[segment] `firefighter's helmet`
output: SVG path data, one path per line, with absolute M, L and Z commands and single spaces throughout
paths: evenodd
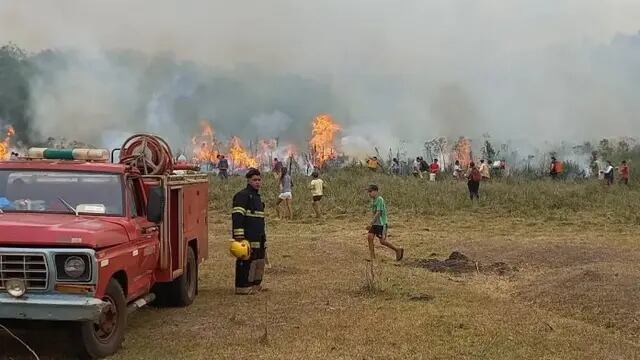
M 245 260 L 249 259 L 250 255 L 250 243 L 246 240 L 238 241 L 232 240 L 230 246 L 230 253 L 235 257 L 241 260 Z

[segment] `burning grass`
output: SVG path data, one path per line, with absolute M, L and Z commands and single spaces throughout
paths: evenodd
M 335 159 L 337 156 L 337 151 L 335 147 L 335 137 L 340 128 L 330 114 L 321 114 L 316 116 L 312 124 L 312 137 L 310 141 L 310 145 L 315 167 L 321 167 L 328 160 Z
M 12 138 L 15 134 L 15 130 L 12 126 L 8 126 L 4 131 L 3 137 L 0 137 L 0 160 L 4 160 L 9 158 L 10 152 L 10 142 Z

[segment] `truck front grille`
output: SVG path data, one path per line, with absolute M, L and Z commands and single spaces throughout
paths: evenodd
M 0 289 L 5 289 L 5 280 L 14 279 L 20 279 L 24 280 L 28 290 L 46 290 L 48 285 L 48 271 L 45 256 L 41 254 L 22 254 L 0 253 Z

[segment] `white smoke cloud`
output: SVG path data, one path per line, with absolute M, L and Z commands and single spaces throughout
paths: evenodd
M 268 114 L 263 113 L 251 118 L 250 124 L 262 137 L 269 138 L 276 138 L 283 134 L 294 121 L 287 115 L 279 111 L 275 111 Z
M 66 72 L 57 71 L 50 83 L 33 84 L 37 94 L 34 115 L 41 132 L 93 137 L 106 129 L 123 127 L 164 132 L 184 139 L 190 130 L 172 120 L 176 105 L 182 98 L 199 95 L 195 79 L 148 85 L 138 84 L 141 69 L 123 69 L 99 58 L 109 49 L 133 49 L 147 53 L 170 52 L 180 60 L 191 60 L 213 68 L 236 69 L 242 64 L 255 64 L 267 73 L 295 74 L 325 83 L 340 103 L 329 102 L 321 109 L 311 101 L 300 105 L 293 95 L 306 92 L 306 88 L 280 89 L 283 98 L 272 97 L 274 90 L 263 83 L 252 96 L 273 102 L 272 106 L 263 106 L 247 117 L 250 127 L 234 128 L 236 111 L 221 111 L 221 105 L 209 105 L 204 97 L 199 98 L 193 117 L 210 116 L 226 130 L 245 131 L 255 137 L 255 127 L 271 135 L 284 127 L 303 133 L 314 112 L 332 112 L 348 134 L 376 134 L 345 139 L 345 147 L 390 147 L 405 139 L 419 149 L 424 140 L 442 135 L 454 138 L 460 135 L 476 137 L 488 132 L 498 138 L 525 138 L 531 141 L 571 139 L 578 140 L 626 134 L 640 135 L 636 95 L 640 89 L 640 45 L 618 34 L 636 34 L 639 28 L 640 2 L 628 0 L 443 0 L 437 1 L 331 0 L 320 2 L 276 0 L 266 2 L 190 1 L 99 1 L 7 1 L 0 3 L 0 41 L 11 41 L 34 50 L 51 47 L 76 49 L 94 62 L 69 63 Z M 155 103 L 135 92 L 143 85 L 158 91 Z M 303 107 L 306 117 L 293 117 L 281 105 Z M 242 99 L 236 98 L 224 105 L 248 108 Z M 142 110 L 138 103 L 143 100 L 148 105 Z M 243 85 L 256 79 L 242 78 Z M 221 96 L 217 91 L 206 96 Z

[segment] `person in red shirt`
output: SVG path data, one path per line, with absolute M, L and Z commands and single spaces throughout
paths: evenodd
M 430 169 L 429 169 L 431 173 L 437 174 L 439 172 L 440 168 L 438 161 L 438 159 L 434 159 L 432 164 L 430 165 Z
M 629 167 L 626 161 L 622 161 L 620 166 L 619 169 L 620 182 L 626 185 L 628 185 L 629 177 Z

